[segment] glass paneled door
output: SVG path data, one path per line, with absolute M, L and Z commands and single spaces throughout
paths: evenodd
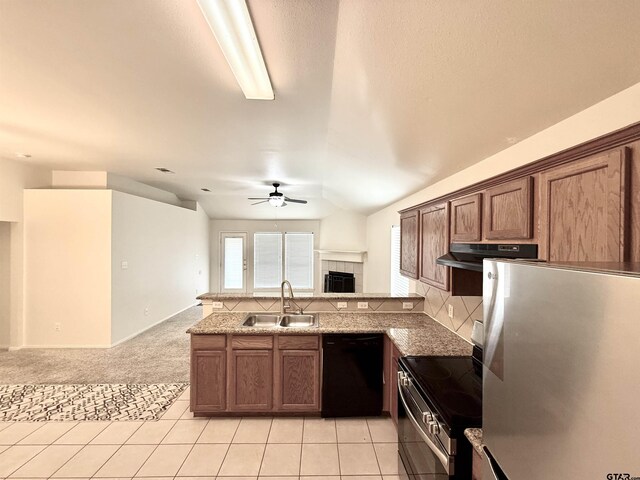
M 246 253 L 246 233 L 242 232 L 222 232 L 221 237 L 221 292 L 246 292 L 246 272 L 247 268 Z

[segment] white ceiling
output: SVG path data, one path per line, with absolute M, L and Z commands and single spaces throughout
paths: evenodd
M 59 169 L 106 170 L 176 192 L 180 197 L 199 200 L 213 218 L 320 218 L 339 208 L 369 213 L 509 146 L 508 137 L 522 139 L 640 81 L 639 1 L 538 0 L 534 2 L 503 0 L 452 1 L 342 0 L 249 0 L 249 6 L 276 95 L 274 102 L 245 100 L 195 0 L 1 0 L 0 5 L 0 156 L 15 159 L 15 152 L 28 152 L 31 162 Z M 281 181 L 285 195 L 309 199 L 309 205 L 277 209 L 264 205 L 252 207 L 246 197 L 269 193 L 271 181 Z M 176 175 L 159 174 L 153 167 L 170 167 Z

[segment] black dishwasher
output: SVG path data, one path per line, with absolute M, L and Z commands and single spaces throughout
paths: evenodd
M 378 334 L 324 334 L 323 339 L 323 354 L 322 417 L 379 416 L 382 411 L 383 385 L 383 336 Z

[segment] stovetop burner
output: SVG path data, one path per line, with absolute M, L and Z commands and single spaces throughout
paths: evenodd
M 416 386 L 433 407 L 442 421 L 452 430 L 460 428 L 476 427 L 481 426 L 482 412 L 482 381 L 471 357 L 441 357 L 403 357 L 400 361 L 413 378 Z

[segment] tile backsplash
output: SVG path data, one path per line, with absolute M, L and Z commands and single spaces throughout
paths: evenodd
M 483 314 L 482 297 L 478 296 L 452 296 L 448 293 L 422 283 L 418 282 L 416 287 L 417 293 L 425 297 L 424 308 L 425 313 L 466 340 L 471 342 L 471 334 L 474 320 L 483 321 Z M 449 305 L 453 306 L 453 319 L 448 316 Z

